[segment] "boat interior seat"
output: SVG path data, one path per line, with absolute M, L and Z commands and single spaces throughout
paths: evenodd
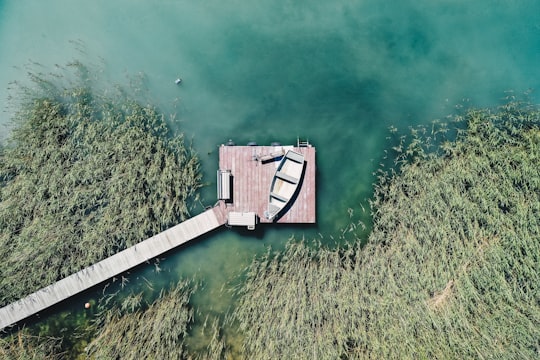
M 287 202 L 288 200 L 288 199 L 276 193 L 272 192 L 271 191 L 270 196 L 278 200 L 283 202 Z
M 289 159 L 298 163 L 302 164 L 304 161 L 304 157 L 300 154 L 295 153 L 291 151 L 289 151 L 286 155 L 288 159 Z
M 277 177 L 293 184 L 297 184 L 299 180 L 299 179 L 289 175 L 280 171 L 277 171 L 276 174 Z

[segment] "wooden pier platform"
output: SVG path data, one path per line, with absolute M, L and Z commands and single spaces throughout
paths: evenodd
M 0 309 L 0 330 L 17 323 L 71 297 L 179 246 L 225 224 L 246 226 L 253 230 L 257 219 L 260 223 L 316 223 L 316 202 L 315 179 L 316 175 L 315 156 L 315 148 L 305 142 L 296 146 L 219 146 L 219 167 L 218 178 L 227 182 L 226 186 L 218 187 L 218 194 L 228 199 L 219 201 L 217 206 L 206 211 L 142 242 L 52 284 Z M 304 155 L 305 165 L 301 182 L 293 203 L 274 221 L 266 219 L 265 214 L 268 204 L 270 186 L 280 160 L 287 150 L 293 150 Z
M 219 206 L 208 210 L 142 242 L 82 270 L 0 309 L 0 330 L 17 323 L 66 299 L 90 288 L 160 255 L 225 224 L 226 218 Z
M 316 166 L 315 162 L 316 148 L 310 145 L 304 146 L 235 146 L 221 145 L 219 149 L 219 171 L 231 171 L 232 192 L 231 199 L 225 202 L 225 213 L 256 213 L 260 223 L 300 223 L 307 224 L 316 222 Z M 264 217 L 268 206 L 269 193 L 272 179 L 281 158 L 280 154 L 284 154 L 288 150 L 293 150 L 304 155 L 305 163 L 304 175 L 296 198 L 292 206 L 275 221 L 269 220 Z

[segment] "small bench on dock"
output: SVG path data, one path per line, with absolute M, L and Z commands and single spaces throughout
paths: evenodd
M 217 171 L 217 191 L 219 200 L 230 201 L 231 199 L 232 179 L 232 175 L 230 170 L 221 170 L 221 169 Z
M 257 216 L 255 212 L 228 212 L 228 220 L 227 224 L 230 226 L 246 226 L 248 230 L 254 230 L 257 223 Z

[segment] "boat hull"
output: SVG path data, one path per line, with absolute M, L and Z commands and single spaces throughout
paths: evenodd
M 298 191 L 302 180 L 305 159 L 303 155 L 290 149 L 284 156 L 277 168 L 271 183 L 269 197 L 268 209 L 265 214 L 265 217 L 269 220 L 275 220 L 278 216 L 282 215 L 286 208 L 288 208 Z

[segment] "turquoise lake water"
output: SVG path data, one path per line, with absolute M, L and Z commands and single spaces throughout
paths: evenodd
M 102 64 L 102 80 L 127 85 L 132 79 L 141 79 L 149 98 L 165 112 L 175 112 L 180 120 L 180 128 L 191 139 L 203 163 L 204 179 L 210 185 L 202 191 L 202 206 L 215 203 L 215 171 L 217 167 L 217 146 L 231 138 L 239 145 L 253 140 L 263 145 L 275 141 L 294 144 L 298 136 L 307 139 L 317 147 L 318 223 L 316 227 L 267 227 L 256 233 L 222 230 L 173 253 L 161 262 L 162 273 L 156 274 L 152 266 L 139 270 L 129 284 L 137 284 L 137 275 L 151 278 L 157 293 L 160 285 L 184 276 L 200 276 L 206 285 L 194 298 L 202 313 L 222 314 L 234 303 L 229 294 L 220 292 L 221 288 L 256 256 L 269 246 L 280 248 L 290 236 L 322 239 L 330 244 L 352 220 L 368 222 L 368 214 L 360 211 L 372 194 L 373 175 L 391 145 L 388 128 L 393 125 L 405 133 L 408 127 L 444 118 L 462 106 L 495 106 L 513 90 L 516 95 L 533 88 L 531 99 L 537 102 L 538 96 L 534 89 L 540 89 L 540 2 L 532 0 L 492 0 L 386 1 L 382 0 L 344 1 L 222 1 L 94 0 L 0 1 L 0 104 L 6 109 L 9 81 L 25 79 L 25 65 L 32 61 L 50 68 L 74 59 Z M 7 136 L 10 108 L 0 114 L 0 139 Z M 182 86 L 173 84 L 176 77 L 183 77 Z M 348 209 L 355 209 L 351 220 Z

